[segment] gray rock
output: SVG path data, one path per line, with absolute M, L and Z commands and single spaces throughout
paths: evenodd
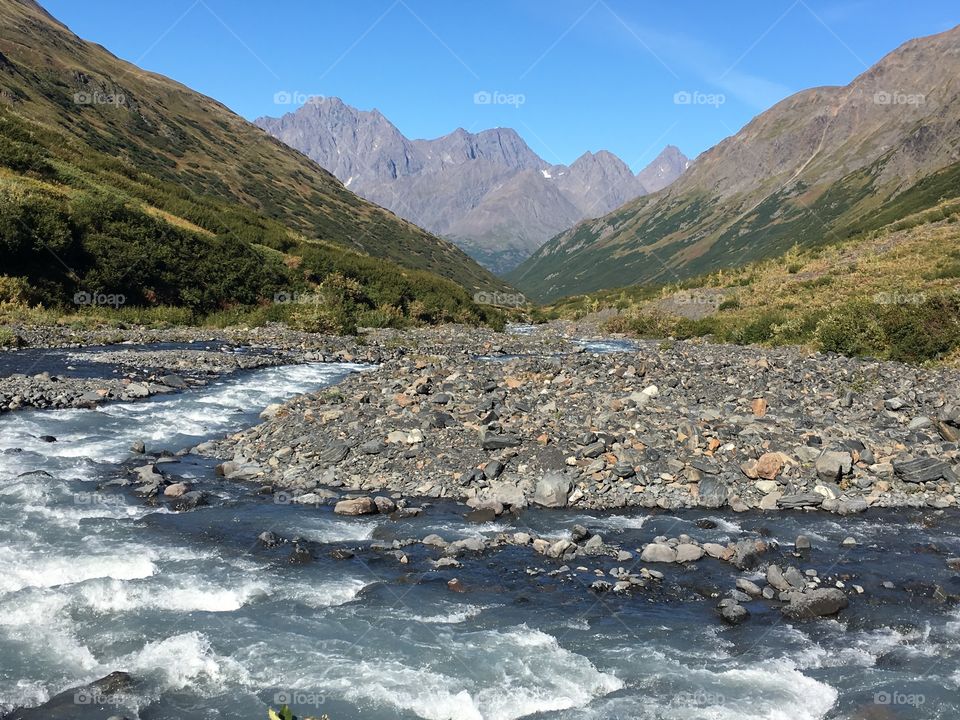
M 545 474 L 537 481 L 533 500 L 536 504 L 546 507 L 565 507 L 568 502 L 568 498 L 572 485 L 572 480 L 561 472 L 552 471 Z
M 790 619 L 799 620 L 807 620 L 836 614 L 849 605 L 848 597 L 840 589 L 832 588 L 818 588 L 804 592 L 791 594 L 789 603 L 781 609 L 783 614 Z
M 821 505 L 824 500 L 824 496 L 814 492 L 798 493 L 782 496 L 777 502 L 778 506 L 782 508 L 793 509 L 808 507 L 816 507 Z
M 727 502 L 728 494 L 728 488 L 719 478 L 712 476 L 705 476 L 699 483 L 699 505 L 706 508 L 716 509 L 721 507 Z
M 675 549 L 665 544 L 655 543 L 651 543 L 644 548 L 640 558 L 641 562 L 672 563 L 677 561 L 677 553 Z
M 510 433 L 495 434 L 486 430 L 482 435 L 481 440 L 483 450 L 499 450 L 519 446 L 521 442 L 520 438 L 514 434 Z
M 778 591 L 788 591 L 792 587 L 788 581 L 787 581 L 778 565 L 774 564 L 770 564 L 767 569 L 766 577 L 768 584 Z
M 360 515 L 376 514 L 378 510 L 376 502 L 371 497 L 359 497 L 339 501 L 334 507 L 334 513 L 353 516 Z
M 759 547 L 756 541 L 747 539 L 740 541 L 735 544 L 733 557 L 731 559 L 731 563 L 739 569 L 744 570 L 752 569 L 759 565 L 764 546 L 762 543 Z
M 868 509 L 868 503 L 862 498 L 851 498 L 841 500 L 838 505 L 837 512 L 841 515 L 847 515 L 863 513 Z
M 695 562 L 704 556 L 704 551 L 701 547 L 688 543 L 680 543 L 675 549 L 675 561 L 679 563 Z
M 937 459 L 928 457 L 922 457 L 911 460 L 901 461 L 894 461 L 893 466 L 896 476 L 905 482 L 916 483 L 936 481 L 942 479 L 948 479 L 952 482 L 957 482 L 957 477 L 949 465 Z
M 806 580 L 802 574 L 795 567 L 791 566 L 784 571 L 783 576 L 786 581 L 789 585 L 791 589 L 798 590 L 802 590 L 806 588 Z
M 737 604 L 730 604 L 719 608 L 720 615 L 723 621 L 732 625 L 738 625 L 744 622 L 749 618 L 749 611 L 741 605 Z
M 815 468 L 818 476 L 821 480 L 835 482 L 845 475 L 850 473 L 852 468 L 852 458 L 849 452 L 831 451 L 824 451 L 816 461 Z

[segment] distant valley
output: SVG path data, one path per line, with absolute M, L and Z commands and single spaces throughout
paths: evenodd
M 552 237 L 586 218 L 599 217 L 638 197 L 663 189 L 677 179 L 690 163 L 678 148 L 668 145 L 653 162 L 635 175 L 624 161 L 608 151 L 586 152 L 569 166 L 552 164 L 539 157 L 512 128 L 499 128 L 470 133 L 461 128 L 434 140 L 408 140 L 379 110 L 361 111 L 335 98 L 313 98 L 296 111 L 278 118 L 262 117 L 254 122 L 278 139 L 300 151 L 339 178 L 351 191 L 438 235 L 451 240 L 486 267 L 499 274 L 511 270 Z

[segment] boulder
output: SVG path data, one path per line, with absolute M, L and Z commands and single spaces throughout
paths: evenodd
M 718 478 L 709 475 L 700 480 L 699 486 L 699 505 L 706 508 L 715 509 L 722 507 L 727 502 L 728 492 L 727 486 Z
M 754 469 L 758 477 L 770 481 L 774 480 L 780 473 L 784 466 L 784 460 L 780 453 L 765 453 L 758 459 Z M 769 489 L 767 492 L 773 491 Z
M 958 479 L 951 467 L 944 462 L 931 457 L 923 457 L 911 460 L 901 461 L 894 461 L 893 466 L 895 475 L 904 482 L 917 483 L 937 481 L 941 479 L 947 479 L 955 483 Z
M 778 565 L 772 564 L 768 566 L 766 574 L 767 583 L 772 587 L 778 591 L 783 592 L 791 590 L 793 586 L 787 581 Z
M 571 479 L 562 473 L 557 471 L 546 472 L 537 482 L 533 499 L 536 504 L 546 507 L 566 507 L 572 484 Z
M 718 559 L 727 560 L 732 556 L 733 551 L 723 545 L 708 542 L 703 544 L 702 548 L 708 556 Z
M 823 495 L 813 492 L 799 493 L 782 496 L 777 502 L 778 506 L 782 508 L 793 509 L 797 509 L 807 507 L 817 507 L 821 505 L 825 499 Z
M 790 619 L 799 620 L 807 620 L 819 617 L 834 615 L 848 606 L 849 602 L 847 596 L 842 590 L 835 588 L 820 588 L 801 592 L 790 593 L 789 603 L 782 608 L 783 614 Z
M 767 545 L 763 541 L 746 539 L 735 543 L 733 554 L 731 561 L 734 566 L 742 570 L 755 568 L 760 562 L 760 557 L 767 549 Z
M 640 558 L 641 562 L 668 563 L 672 563 L 677 561 L 677 551 L 668 545 L 661 543 L 651 543 L 644 548 Z
M 675 552 L 675 561 L 679 563 L 695 562 L 704 556 L 704 551 L 701 547 L 688 543 L 682 543 L 677 545 Z
M 377 505 L 373 498 L 365 497 L 352 498 L 339 501 L 334 508 L 334 513 L 342 515 L 355 516 L 373 514 L 378 512 Z
M 730 603 L 724 605 L 719 608 L 720 617 L 725 622 L 732 625 L 738 625 L 745 621 L 749 618 L 749 612 L 741 605 L 737 603 Z
M 852 468 L 852 458 L 849 452 L 839 451 L 824 451 L 816 461 L 815 468 L 818 476 L 821 480 L 835 482 L 839 480 L 842 476 L 850 473 Z
M 377 496 L 373 499 L 377 512 L 384 514 L 389 514 L 395 511 L 397 508 L 396 502 L 390 498 L 385 496 Z
M 490 431 L 484 431 L 481 437 L 481 442 L 483 450 L 499 450 L 519 446 L 521 442 L 520 438 L 516 435 L 512 433 L 507 433 L 495 434 Z

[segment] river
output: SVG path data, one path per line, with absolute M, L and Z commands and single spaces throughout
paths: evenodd
M 960 613 L 929 595 L 933 585 L 960 592 L 943 556 L 960 556 L 960 520 L 956 513 L 878 512 L 843 521 L 823 514 L 607 513 L 532 510 L 519 517 L 472 525 L 454 503 L 432 503 L 418 518 L 340 518 L 331 509 L 277 503 L 250 487 L 215 478 L 212 461 L 188 454 L 163 469 L 210 493 L 210 505 L 182 513 L 146 505 L 124 487 L 107 484 L 126 476 L 135 439 L 173 452 L 254 424 L 262 407 L 335 382 L 361 367 L 347 364 L 307 364 L 243 372 L 190 392 L 87 410 L 21 411 L 0 416 L 0 713 L 43 704 L 56 694 L 122 669 L 136 680 L 106 715 L 93 698 L 77 696 L 71 718 L 266 718 L 266 707 L 289 703 L 300 716 L 328 714 L 331 719 L 698 719 L 809 720 L 851 718 L 960 718 Z M 658 534 L 690 533 L 702 541 L 726 542 L 757 531 L 779 540 L 785 557 L 798 533 L 809 535 L 817 551 L 799 562 L 802 568 L 844 577 L 865 589 L 837 619 L 790 625 L 762 601 L 750 603 L 751 621 L 738 627 L 724 626 L 703 587 L 731 588 L 736 576 L 728 565 L 705 559 L 693 569 L 667 568 L 662 588 L 627 596 L 590 592 L 593 568 L 621 565 L 609 558 L 592 561 L 588 572 L 549 574 L 561 564 L 513 546 L 464 561 L 464 568 L 433 570 L 428 560 L 438 554 L 420 544 L 406 546 L 407 565 L 379 549 L 384 543 L 438 533 L 448 540 L 525 529 L 560 538 L 578 522 L 627 548 L 636 548 Z M 313 562 L 291 562 L 289 545 L 269 549 L 256 541 L 263 530 L 304 540 Z M 467 592 L 451 592 L 446 581 L 459 577 Z M 333 559 L 331 549 L 353 549 L 350 559 Z M 839 550 L 847 535 L 859 542 L 853 550 Z

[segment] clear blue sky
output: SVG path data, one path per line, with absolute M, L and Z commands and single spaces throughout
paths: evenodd
M 751 117 L 792 93 L 811 86 L 846 83 L 906 39 L 945 30 L 960 23 L 958 0 L 753 0 L 749 2 L 604 0 L 284 0 L 155 0 L 40 0 L 49 11 L 83 37 L 100 43 L 118 56 L 175 79 L 217 99 L 247 118 L 285 113 L 295 106 L 275 104 L 276 93 L 289 93 L 294 101 L 308 95 L 336 96 L 361 109 L 378 108 L 409 137 L 438 137 L 460 126 L 472 131 L 499 126 L 513 127 L 547 161 L 569 163 L 586 150 L 611 149 L 637 171 L 670 142 L 692 157 L 743 126 Z M 476 92 L 502 93 L 487 104 L 474 102 Z M 689 105 L 675 102 L 677 92 L 691 93 Z

